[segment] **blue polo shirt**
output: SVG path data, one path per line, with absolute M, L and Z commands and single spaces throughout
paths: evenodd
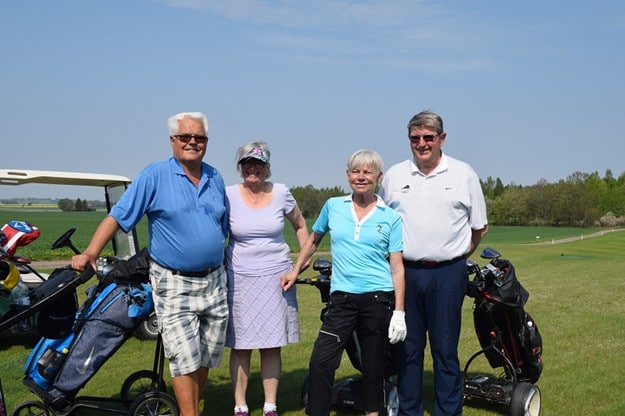
M 377 197 L 378 201 L 373 210 L 359 222 L 352 207 L 352 195 L 342 197 L 335 197 L 327 200 L 312 228 L 315 233 L 322 234 L 330 233 L 332 261 L 333 265 L 331 283 L 331 292 L 340 291 L 357 294 L 379 291 L 394 291 L 390 267 L 387 257 L 390 252 L 399 252 L 403 250 L 402 229 L 401 217 L 393 210 L 384 204 L 381 198 Z
M 148 216 L 149 251 L 152 258 L 160 264 L 169 268 L 190 271 L 201 270 L 223 263 L 224 247 L 228 224 L 227 207 L 224 182 L 220 173 L 212 166 L 202 162 L 202 177 L 197 187 L 188 179 L 178 161 L 173 157 L 167 160 L 152 163 L 140 172 L 118 202 L 109 213 L 126 233 L 134 228 L 144 214 Z

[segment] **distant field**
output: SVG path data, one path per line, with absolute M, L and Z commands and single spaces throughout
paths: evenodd
M 7 211 L 12 212 L 10 211 L 16 210 L 22 212 L 38 211 L 45 210 L 43 211 L 52 210 L 56 210 L 60 211 L 57 204 L 34 204 L 30 205 L 24 204 L 4 204 L 0 206 L 0 211 Z
M 516 244 L 527 244 L 543 242 L 549 242 L 556 240 L 592 234 L 602 230 L 601 228 L 584 228 L 562 227 L 525 227 L 503 226 L 496 226 L 490 228 L 482 244 L 493 244 L 497 245 Z
M 106 215 L 105 211 L 77 212 L 63 212 L 57 209 L 55 210 L 12 209 L 8 210 L 0 209 L 0 223 L 3 224 L 11 220 L 24 220 L 39 228 L 41 234 L 39 238 L 27 246 L 18 248 L 17 253 L 30 258 L 34 261 L 42 260 L 69 259 L 73 253 L 67 248 L 51 251 L 50 246 L 57 238 L 70 228 L 77 228 L 76 232 L 72 238 L 74 245 L 80 250 L 85 248 L 99 223 Z M 112 254 L 110 244 L 104 254 Z M 144 233 L 144 240 L 139 241 L 146 241 L 147 232 Z
M 77 228 L 76 232 L 72 238 L 74 245 L 80 250 L 86 247 L 93 233 L 106 214 L 105 211 L 79 212 L 63 212 L 55 208 L 46 209 L 39 207 L 27 207 L 23 208 L 13 207 L 6 209 L 3 205 L 0 209 L 0 225 L 10 220 L 26 220 L 41 230 L 41 237 L 29 245 L 18 249 L 19 254 L 29 257 L 35 261 L 61 259 L 69 259 L 72 254 L 71 249 L 65 248 L 52 252 L 49 247 L 57 238 L 70 228 Z M 539 227 L 491 227 L 483 243 L 492 245 L 525 244 L 540 242 L 591 234 L 600 229 Z M 285 237 L 293 252 L 299 252 L 299 247 L 292 228 L 288 222 L 285 227 Z M 147 226 L 144 218 L 137 228 L 138 236 L 141 248 L 147 244 Z M 330 239 L 327 235 L 322 241 L 318 251 L 325 252 L 330 251 Z M 113 254 L 110 245 L 105 250 L 104 255 Z M 307 221 L 309 230 L 315 220 L 310 219 Z

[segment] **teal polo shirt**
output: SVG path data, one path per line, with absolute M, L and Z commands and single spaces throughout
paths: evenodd
M 315 233 L 322 234 L 330 233 L 332 261 L 333 265 L 331 283 L 331 292 L 338 291 L 359 294 L 377 291 L 394 291 L 390 267 L 387 257 L 389 253 L 402 251 L 403 247 L 401 218 L 395 211 L 390 208 L 378 197 L 376 205 L 371 212 L 359 222 L 356 217 L 352 207 L 352 195 L 342 197 L 335 197 L 327 200 L 312 228 Z

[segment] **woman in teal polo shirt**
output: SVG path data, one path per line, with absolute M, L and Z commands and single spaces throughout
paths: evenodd
M 328 416 L 330 411 L 334 374 L 340 363 L 342 353 L 353 331 L 357 329 L 362 350 L 363 382 L 361 392 L 366 415 L 376 415 L 384 409 L 384 359 L 387 342 L 395 343 L 404 339 L 406 335 L 404 317 L 404 269 L 402 261 L 402 224 L 399 215 L 387 206 L 375 193 L 375 189 L 382 177 L 383 163 L 381 157 L 375 152 L 368 150 L 359 150 L 349 157 L 347 165 L 347 180 L 353 192 L 348 196 L 330 198 L 324 205 L 312 228 L 313 232 L 301 249 L 293 270 L 282 278 L 282 285 L 285 290 L 294 283 L 304 264 L 309 261 L 325 234 L 330 232 L 333 269 L 328 307 L 310 360 L 309 388 L 306 412 L 311 416 Z

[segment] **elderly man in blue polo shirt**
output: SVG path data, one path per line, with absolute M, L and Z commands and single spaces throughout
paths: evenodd
M 137 176 L 119 201 L 96 230 L 89 245 L 83 253 L 72 258 L 72 268 L 82 271 L 88 262 L 95 268 L 97 257 L 118 229 L 129 232 L 145 214 L 148 218 L 150 265 L 150 274 L 159 326 L 173 379 L 173 386 L 182 416 L 199 416 L 199 404 L 207 379 L 209 368 L 218 366 L 221 360 L 228 316 L 226 278 L 223 265 L 224 247 L 228 224 L 228 212 L 223 178 L 215 168 L 201 161 L 206 153 L 208 122 L 203 113 L 193 112 L 174 115 L 168 121 L 173 156 L 167 160 L 151 163 Z
M 407 327 L 407 338 L 400 348 L 398 374 L 399 416 L 420 416 L 424 413 L 422 392 L 423 360 L 428 333 L 434 368 L 435 402 L 434 416 L 457 416 L 462 414 L 462 376 L 457 352 L 461 325 L 461 310 L 468 280 L 465 258 L 471 255 L 487 231 L 486 207 L 478 176 L 468 164 L 443 154 L 442 148 L 446 138 L 441 116 L 427 110 L 414 116 L 408 123 L 408 136 L 413 157 L 391 167 L 382 180 L 380 195 L 388 205 L 399 213 L 403 221 L 403 238 L 404 242 L 403 261 L 405 268 L 405 315 Z

